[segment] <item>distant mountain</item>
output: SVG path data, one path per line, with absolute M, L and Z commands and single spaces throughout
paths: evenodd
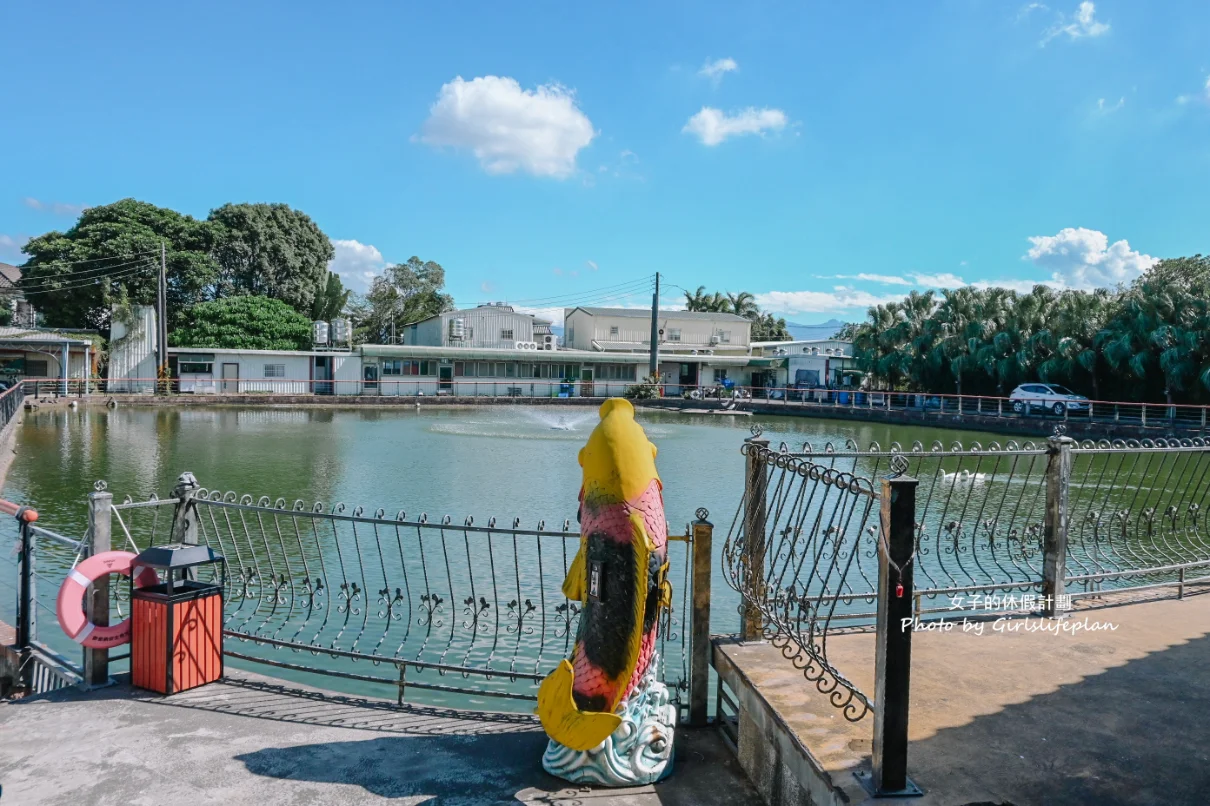
M 795 340 L 812 340 L 829 339 L 847 323 L 833 319 L 823 323 L 810 325 L 794 323 L 787 323 L 787 328 Z

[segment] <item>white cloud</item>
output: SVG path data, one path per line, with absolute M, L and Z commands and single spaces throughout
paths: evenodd
M 484 170 L 491 174 L 510 174 L 520 170 L 535 175 L 564 179 L 575 173 L 577 152 L 590 144 L 596 134 L 589 119 L 577 106 L 573 92 L 557 84 L 542 85 L 533 90 L 524 90 L 514 78 L 483 75 L 468 81 L 458 77 L 443 86 L 419 137 L 420 141 L 433 146 L 472 150 Z
M 1020 9 L 1017 16 L 1017 21 L 1019 22 L 1029 16 L 1034 11 L 1048 11 L 1049 7 L 1044 4 L 1036 2 L 1031 2 Z
M 1131 249 L 1125 239 L 1110 244 L 1106 235 L 1099 231 L 1082 228 L 1066 228 L 1053 236 L 1032 236 L 1028 239 L 1033 245 L 1024 256 L 1036 265 L 1051 271 L 1054 284 L 1079 289 L 1107 287 L 1130 282 L 1157 263 L 1158 259 Z
M 20 263 L 26 261 L 26 256 L 21 253 L 21 249 L 30 238 L 23 236 L 12 236 L 4 234 L 0 234 L 0 257 L 5 258 L 6 262 L 11 261 L 15 263 Z
M 705 146 L 717 146 L 729 137 L 753 134 L 763 135 L 769 131 L 779 131 L 787 125 L 787 115 L 779 109 L 749 107 L 729 116 L 717 108 L 703 107 L 699 112 L 691 117 L 682 131 L 697 136 Z
M 588 269 L 592 271 L 597 271 L 599 267 L 595 261 L 591 260 L 587 260 L 585 264 Z
M 1058 21 L 1051 27 L 1045 31 L 1040 44 L 1045 45 L 1054 38 L 1066 35 L 1071 41 L 1083 38 L 1093 38 L 1106 34 L 1110 29 L 1110 24 L 1100 22 L 1095 19 L 1095 4 L 1089 0 L 1084 0 L 1078 7 L 1074 15 L 1070 18 L 1062 14 L 1058 14 Z
M 958 288 L 967 284 L 961 277 L 951 273 L 928 274 L 918 273 L 913 273 L 911 276 L 917 285 L 935 288 Z
M 87 209 L 86 205 L 73 204 L 69 204 L 58 202 L 47 202 L 31 197 L 24 197 L 23 204 L 28 207 L 37 211 L 50 212 L 57 215 L 77 215 Z
M 365 292 L 374 278 L 379 275 L 386 266 L 386 262 L 380 251 L 372 245 L 363 244 L 356 240 L 337 240 L 332 240 L 335 254 L 333 260 L 329 264 L 329 270 L 339 275 L 344 285 L 359 293 Z
M 728 57 L 711 61 L 707 61 L 698 72 L 699 75 L 707 77 L 716 83 L 718 83 L 726 73 L 738 70 L 738 63 L 732 58 Z
M 1098 99 L 1097 106 L 1097 112 L 1102 115 L 1106 115 L 1119 110 L 1123 108 L 1125 103 L 1125 98 L 1121 97 L 1116 103 L 1110 104 L 1106 104 L 1106 99 L 1102 98 Z

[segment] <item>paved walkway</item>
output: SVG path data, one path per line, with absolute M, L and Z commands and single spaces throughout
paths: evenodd
M 1203 806 L 1210 803 L 1210 593 L 1074 611 L 1066 621 L 1114 623 L 1116 631 L 1069 633 L 996 631 L 988 622 L 982 635 L 962 631 L 914 633 L 911 677 L 909 774 L 927 793 L 923 799 L 894 801 L 922 806 L 974 804 L 997 806 Z M 720 647 L 798 737 L 852 804 L 866 799 L 852 772 L 869 767 L 873 717 L 849 724 L 770 643 L 748 643 Z M 828 636 L 829 659 L 864 691 L 873 695 L 873 635 L 861 633 Z M 1038 624 L 1037 617 L 1005 623 Z
M 668 804 L 757 804 L 761 802 L 716 731 L 678 730 L 674 775 L 659 785 L 626 790 L 576 789 L 544 773 L 539 763 L 547 739 L 532 717 L 507 715 L 471 719 L 467 713 L 336 695 L 232 670 L 229 680 L 166 698 L 132 690 L 123 684 L 85 695 L 72 691 L 0 705 L 0 803 L 18 805 L 161 806 L 168 804 L 274 805 L 411 804 L 558 804 L 592 806 Z

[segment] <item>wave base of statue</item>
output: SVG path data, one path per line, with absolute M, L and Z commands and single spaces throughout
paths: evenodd
M 578 752 L 551 740 L 543 756 L 543 767 L 548 773 L 576 784 L 593 784 L 614 787 L 640 786 L 655 783 L 671 773 L 674 731 L 678 713 L 676 705 L 671 703 L 667 687 L 656 679 L 654 670 L 658 668 L 658 657 L 653 657 L 647 672 L 631 694 L 622 702 L 618 714 L 623 720 L 612 734 L 594 749 Z

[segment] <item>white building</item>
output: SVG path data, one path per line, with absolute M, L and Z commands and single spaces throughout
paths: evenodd
M 0 378 L 7 382 L 22 379 L 38 383 L 34 388 L 26 386 L 32 395 L 35 389 L 40 393 L 73 391 L 82 384 L 71 381 L 87 383 L 92 377 L 97 357 L 92 341 L 84 336 L 96 334 L 91 331 L 54 330 L 0 327 Z
M 515 349 L 518 344 L 527 345 L 522 349 L 556 350 L 557 343 L 549 321 L 537 318 L 530 314 L 515 311 L 512 307 L 502 303 L 490 303 L 475 308 L 441 313 L 405 327 L 402 336 L 402 344 L 412 346 L 505 349 Z
M 327 394 L 350 395 L 360 394 L 363 386 L 361 357 L 359 353 L 346 351 L 290 351 L 168 347 L 169 372 L 177 381 L 179 391 L 201 394 Z
M 855 364 L 851 342 L 833 339 L 769 342 L 755 342 L 751 344 L 750 385 L 757 388 L 806 388 L 827 387 L 840 388 L 852 384 Z

